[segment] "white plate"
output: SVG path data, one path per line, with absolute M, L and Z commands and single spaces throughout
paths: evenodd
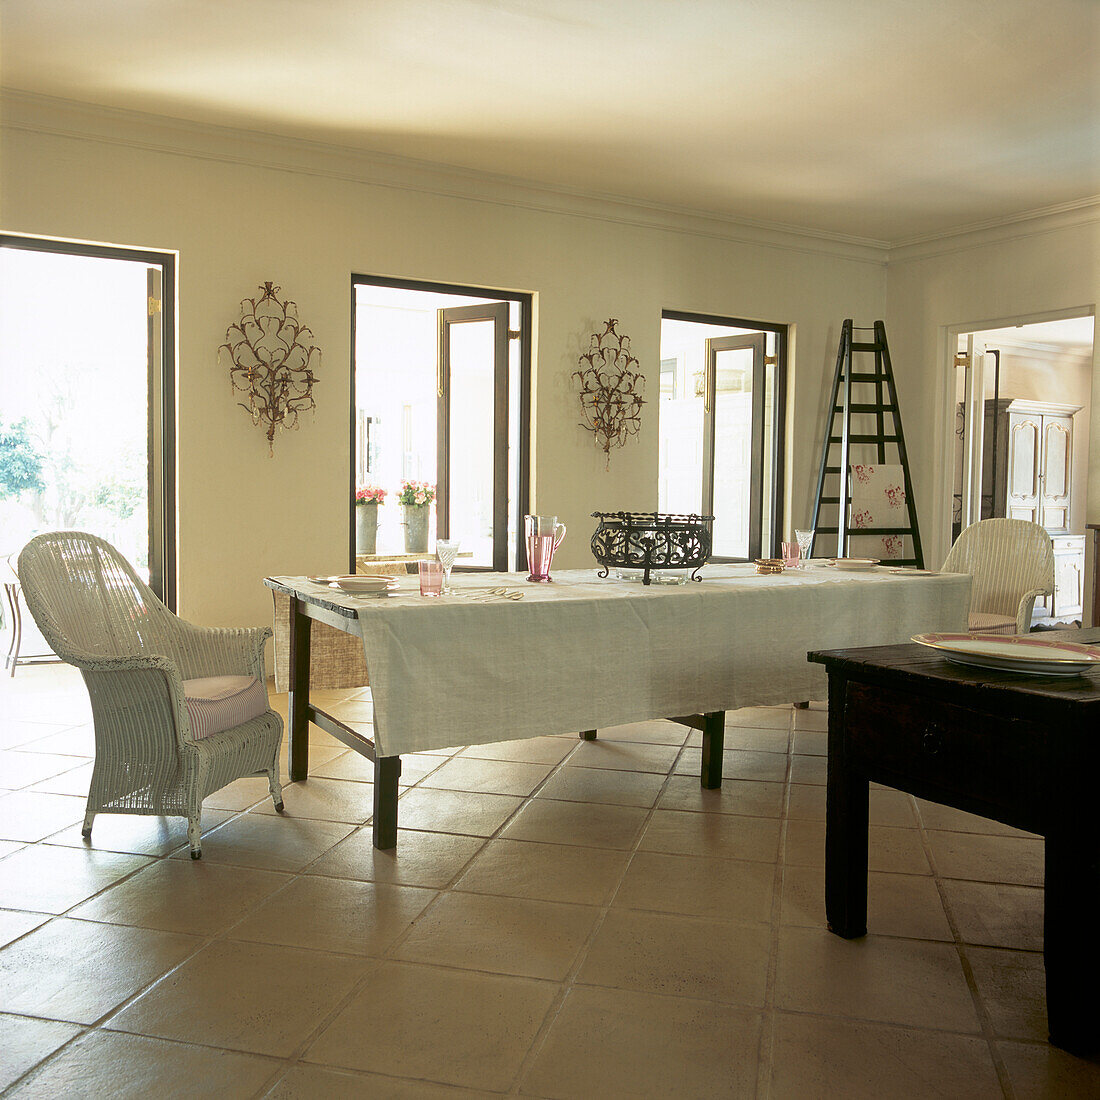
M 1100 653 L 1083 644 L 1037 638 L 1029 635 L 1017 636 L 1000 636 L 960 633 L 915 634 L 911 641 L 942 652 L 947 659 L 959 664 L 1044 676 L 1074 676 L 1100 665 Z
M 320 583 L 324 583 L 331 587 L 337 588 L 349 594 L 362 595 L 375 595 L 384 593 L 396 587 L 396 580 L 392 576 L 380 575 L 355 575 L 351 576 L 319 577 L 314 579 Z
M 875 568 L 879 563 L 880 559 L 860 558 L 836 558 L 831 560 L 834 568 L 844 571 L 869 571 Z

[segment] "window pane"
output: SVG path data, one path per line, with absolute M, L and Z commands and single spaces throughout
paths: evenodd
M 521 446 L 522 348 L 520 339 L 509 338 L 508 344 L 509 396 L 508 471 L 508 508 L 507 555 L 508 569 L 517 569 L 517 532 L 522 529 L 522 515 L 519 514 Z M 520 302 L 510 302 L 509 307 L 509 330 L 516 332 L 521 331 L 522 317 Z
M 714 553 L 720 557 L 748 557 L 752 451 L 752 413 L 753 353 L 751 349 L 719 350 L 716 355 L 715 451 L 714 466 Z
M 402 554 L 405 547 L 402 510 L 396 499 L 403 480 L 436 482 L 436 358 L 437 324 L 435 303 L 430 302 L 419 309 L 409 298 L 399 305 L 375 305 L 358 302 L 356 322 L 357 474 L 360 485 L 386 489 L 387 497 L 379 512 L 379 525 L 376 549 L 379 554 Z
M 662 358 L 659 419 L 659 477 L 658 510 L 662 512 L 699 514 L 702 510 L 703 386 L 705 371 L 701 355 L 696 361 L 686 352 L 673 360 Z
M 491 320 L 450 323 L 450 385 L 449 524 L 450 538 L 461 540 L 461 552 L 472 552 L 473 558 L 463 558 L 463 564 L 491 567 L 493 555 L 494 367 L 494 325 Z
M 762 498 L 764 503 L 761 529 L 762 547 L 766 557 L 767 549 L 779 541 L 774 530 L 775 460 L 777 435 L 776 430 L 776 334 L 768 332 L 766 336 L 765 352 L 766 356 L 763 439 Z
M 139 261 L 8 248 L 0 249 L 0 469 L 0 553 L 13 553 L 36 532 L 54 529 L 85 529 L 112 542 L 146 579 L 149 575 L 149 365 L 147 293 L 148 265 Z

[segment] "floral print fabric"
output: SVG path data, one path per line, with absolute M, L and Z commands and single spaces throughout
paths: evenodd
M 903 466 L 899 465 L 852 464 L 851 469 L 850 537 L 849 553 L 888 560 L 904 557 L 905 538 L 901 535 L 858 536 L 854 533 L 860 529 L 905 528 L 909 526 Z

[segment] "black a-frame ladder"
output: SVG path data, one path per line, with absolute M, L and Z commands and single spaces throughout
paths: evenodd
M 821 536 L 835 536 L 836 556 L 848 556 L 850 536 L 909 535 L 914 556 L 891 560 L 891 564 L 924 567 L 914 496 L 884 323 L 876 320 L 872 330 L 854 328 L 851 318 L 843 322 L 813 513 L 814 539 L 810 556 L 817 550 Z M 902 465 L 908 526 L 885 528 L 850 528 L 850 488 L 848 472 L 851 463 L 889 463 Z M 854 365 L 855 355 L 873 354 L 873 365 L 859 370 Z M 872 341 L 855 341 L 853 333 L 873 331 Z M 825 553 L 831 540 L 826 537 L 821 545 Z M 887 447 L 894 448 L 896 456 L 887 454 Z M 826 494 L 827 482 L 834 488 Z M 836 521 L 828 521 L 835 510 Z

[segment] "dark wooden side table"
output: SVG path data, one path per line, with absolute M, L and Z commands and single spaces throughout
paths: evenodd
M 829 713 L 826 860 L 826 913 L 831 932 L 848 939 L 867 932 L 867 877 L 869 780 L 1044 836 L 1045 840 L 1044 950 L 1050 1042 L 1079 1055 L 1100 1050 L 1100 816 L 1097 784 L 1100 779 L 1100 672 L 1072 678 L 1039 678 L 955 665 L 925 647 L 910 645 L 811 652 L 808 660 L 826 665 L 829 681 Z M 1100 643 L 1100 629 L 1076 634 L 1074 640 Z
M 1093 587 L 1091 609 L 1091 626 L 1100 628 L 1100 524 L 1088 523 L 1085 528 L 1093 533 Z

